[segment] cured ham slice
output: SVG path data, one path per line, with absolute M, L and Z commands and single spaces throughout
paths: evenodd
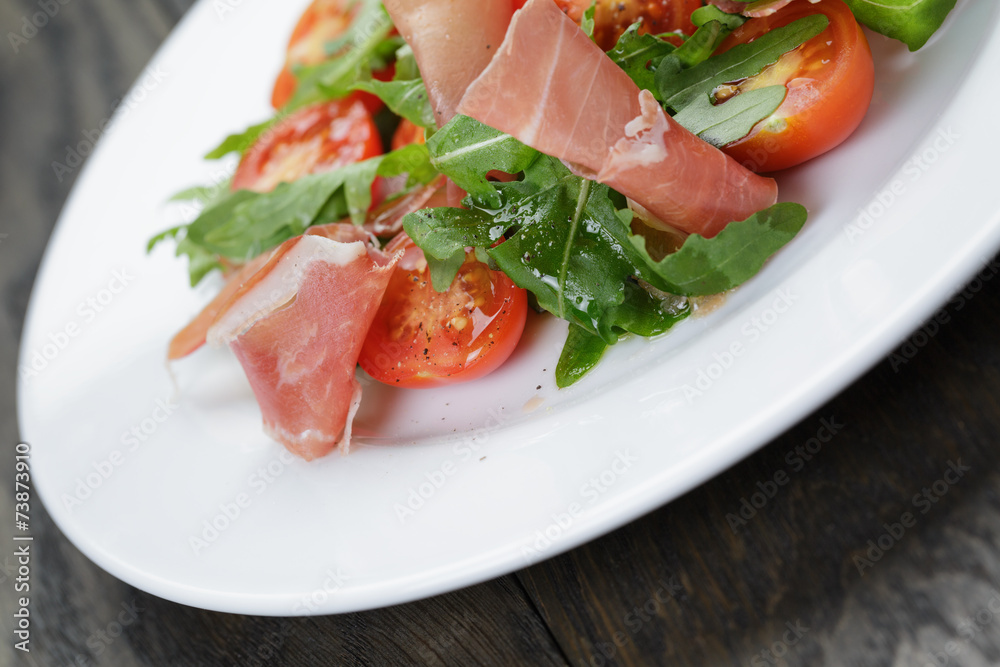
M 362 396 L 355 374 L 357 359 L 398 257 L 389 257 L 361 242 L 343 243 L 312 233 L 292 240 L 262 268 L 253 284 L 238 290 L 206 335 L 210 344 L 228 343 L 243 367 L 261 409 L 265 433 L 308 461 L 324 455 L 339 446 L 344 453 L 348 451 L 353 417 Z
M 777 187 L 773 179 L 757 176 L 680 126 L 667 115 L 648 91 L 643 91 L 550 0 L 531 0 L 515 15 L 503 43 L 491 63 L 471 85 L 456 110 L 507 133 L 538 150 L 566 161 L 575 172 L 606 184 L 633 199 L 665 223 L 687 232 L 712 237 L 731 221 L 742 220 L 777 201 Z
M 228 344 L 241 363 L 262 412 L 265 432 L 292 452 L 310 461 L 340 447 L 345 454 L 350 444 L 351 423 L 362 394 L 354 373 L 360 351 L 399 256 L 389 256 L 371 246 L 368 232 L 349 224 L 338 223 L 310 228 L 303 236 L 290 239 L 271 252 L 243 266 L 230 280 L 220 294 L 170 344 L 170 359 L 180 358 L 207 342 L 213 345 Z
M 384 0 L 384 4 L 398 30 L 413 50 L 434 110 L 438 127 L 444 126 L 455 114 L 455 109 L 465 90 L 489 63 L 504 37 L 514 9 L 513 0 Z
M 168 360 L 173 361 L 190 355 L 205 344 L 207 332 L 225 310 L 238 292 L 248 289 L 258 282 L 264 275 L 260 271 L 271 259 L 284 253 L 293 246 L 297 239 L 292 239 L 272 250 L 262 254 L 236 269 L 229 277 L 226 283 L 213 300 L 183 329 L 174 336 L 168 347 Z M 306 234 L 322 236 L 345 243 L 358 241 L 367 242 L 372 238 L 368 232 L 349 223 L 331 223 L 324 225 L 314 226 L 307 230 Z

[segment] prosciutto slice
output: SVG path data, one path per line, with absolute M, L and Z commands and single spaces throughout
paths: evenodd
M 550 0 L 530 0 L 515 16 L 494 59 L 463 95 L 456 111 L 512 135 L 527 145 L 564 160 L 575 172 L 606 184 L 633 199 L 665 223 L 687 232 L 712 237 L 730 222 L 744 219 L 777 201 L 777 185 L 772 179 L 757 176 L 680 126 L 667 115 L 648 91 L 643 91 Z
M 174 361 L 187 356 L 199 349 L 205 344 L 208 331 L 226 309 L 238 292 L 246 291 L 264 277 L 265 273 L 260 271 L 270 260 L 285 253 L 296 243 L 298 239 L 292 239 L 272 250 L 264 253 L 237 268 L 230 274 L 226 283 L 216 296 L 190 323 L 174 336 L 168 347 L 168 361 Z M 373 238 L 370 233 L 350 223 L 330 223 L 309 228 L 305 234 L 318 235 L 345 243 L 358 241 L 367 242 Z
M 438 127 L 444 126 L 455 114 L 455 108 L 469 85 L 490 62 L 503 39 L 514 10 L 512 0 L 384 0 L 384 4 L 398 30 L 413 50 L 434 110 Z
M 294 453 L 310 461 L 339 447 L 345 454 L 349 447 L 352 420 L 362 394 L 354 370 L 364 341 L 399 256 L 390 256 L 370 246 L 368 233 L 351 225 L 336 224 L 311 228 L 306 234 L 285 242 L 269 254 L 242 267 L 215 301 L 181 333 L 186 344 L 176 346 L 177 351 L 187 350 L 202 337 L 211 345 L 228 344 L 242 365 L 261 410 L 265 433 Z

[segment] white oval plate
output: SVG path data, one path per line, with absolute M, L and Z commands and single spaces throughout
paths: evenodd
M 994 2 L 961 3 L 944 31 L 918 55 L 875 35 L 878 76 L 875 104 L 860 130 L 840 149 L 782 177 L 783 198 L 807 204 L 812 217 L 802 234 L 723 307 L 655 341 L 632 340 L 615 347 L 592 375 L 569 390 L 556 391 L 553 376 L 565 325 L 535 316 L 512 362 L 484 381 L 439 390 L 407 391 L 368 385 L 352 454 L 309 463 L 293 459 L 260 433 L 258 410 L 238 364 L 226 350 L 204 350 L 174 366 L 176 391 L 163 360 L 168 339 L 211 295 L 211 289 L 187 290 L 184 264 L 163 246 L 147 258 L 144 242 L 180 214 L 165 201 L 176 190 L 209 179 L 217 167 L 198 158 L 225 134 L 267 116 L 269 89 L 297 14 L 305 3 L 247 3 L 220 15 L 218 2 L 197 3 L 157 55 L 88 163 L 62 214 L 35 286 L 21 352 L 20 424 L 32 451 L 34 484 L 57 525 L 90 558 L 123 581 L 170 600 L 219 611 L 274 615 L 317 614 L 366 609 L 417 599 L 500 576 L 593 539 L 675 498 L 741 459 L 822 404 L 898 344 L 982 266 L 1000 246 L 1000 192 L 994 160 L 1000 145 L 991 104 L 995 63 L 1000 62 L 999 10 Z

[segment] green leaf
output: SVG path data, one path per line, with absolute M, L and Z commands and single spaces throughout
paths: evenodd
M 583 13 L 581 21 L 581 27 L 587 36 L 594 40 L 595 20 L 596 4 L 597 4 L 596 0 L 592 0 L 591 4 Z
M 219 159 L 233 152 L 243 153 L 252 146 L 261 135 L 280 120 L 282 116 L 278 115 L 271 119 L 249 127 L 241 133 L 229 135 L 215 148 L 205 155 L 205 159 L 212 160 Z
M 434 113 L 429 101 L 427 90 L 422 80 L 418 78 L 404 81 L 383 82 L 373 79 L 369 81 L 362 81 L 355 84 L 352 89 L 368 92 L 377 96 L 396 114 L 423 128 L 432 129 L 436 128 Z
M 294 72 L 297 80 L 297 87 L 292 99 L 275 117 L 250 127 L 240 133 L 232 134 L 206 155 L 205 159 L 218 159 L 234 152 L 245 153 L 263 133 L 293 111 L 311 104 L 346 97 L 356 82 L 371 79 L 371 70 L 382 68 L 403 43 L 401 38 L 389 36 L 393 26 L 380 0 L 354 0 L 363 6 L 342 36 L 326 45 L 332 50 L 330 59 L 314 66 L 297 68 Z
M 667 106 L 679 112 L 692 103 L 700 96 L 711 97 L 719 85 L 757 75 L 767 66 L 777 61 L 783 55 L 825 30 L 830 22 L 825 15 L 819 14 L 804 17 L 786 26 L 770 31 L 749 44 L 740 44 L 722 54 L 706 60 L 695 66 L 673 74 L 662 66 L 657 72 L 656 83 Z
M 603 339 L 572 323 L 569 329 L 567 339 L 557 364 L 555 374 L 557 386 L 562 389 L 575 383 L 596 366 L 607 348 L 607 344 Z
M 506 230 L 504 225 L 498 223 L 493 215 L 483 210 L 440 207 L 420 210 L 409 214 L 403 218 L 403 227 L 407 234 L 424 252 L 426 256 L 442 260 L 448 259 L 458 251 L 470 247 L 487 248 L 499 240 Z
M 436 291 L 440 293 L 447 292 L 464 262 L 466 255 L 465 250 L 458 251 L 447 259 L 441 260 L 433 258 L 427 258 L 432 287 Z
M 501 201 L 494 184 L 487 180 L 486 176 L 490 170 L 498 170 L 510 174 L 516 174 L 524 170 L 540 154 L 512 137 L 466 116 L 458 115 L 427 141 L 427 146 L 431 156 L 431 164 L 439 171 L 447 175 L 471 196 L 482 201 L 485 208 L 500 208 Z
M 677 59 L 683 69 L 690 68 L 710 58 L 726 36 L 729 34 L 730 30 L 724 28 L 723 24 L 718 21 L 712 20 L 698 28 L 695 33 L 673 52 L 673 57 Z
M 178 243 L 176 254 L 178 256 L 187 255 L 189 262 L 189 274 L 191 287 L 195 287 L 204 277 L 214 270 L 223 268 L 215 255 L 185 238 Z
M 408 236 L 423 250 L 431 272 L 432 285 L 437 292 L 447 291 L 465 258 L 466 248 L 487 248 L 499 239 L 505 231 L 502 225 L 498 225 L 492 215 L 480 210 L 441 207 L 416 211 L 404 217 L 403 227 Z
M 219 256 L 240 262 L 245 261 L 301 233 L 309 226 L 337 221 L 350 215 L 357 224 L 363 222 L 371 201 L 371 185 L 377 176 L 390 178 L 407 174 L 409 187 L 429 183 L 438 173 L 431 167 L 426 146 L 414 143 L 401 149 L 329 172 L 308 175 L 289 183 L 281 183 L 273 191 L 261 193 L 244 190 L 229 193 L 207 208 L 189 225 L 162 233 L 152 240 L 158 242 L 170 236 L 178 239 L 183 230 L 184 236 L 179 247 L 192 258 L 192 281 L 198 281 L 207 267 L 217 265 Z
M 623 70 L 627 73 L 640 88 L 649 90 L 656 96 L 660 94 L 655 84 L 655 72 L 656 64 L 675 50 L 675 46 L 668 42 L 650 34 L 639 35 L 638 30 L 642 23 L 636 22 L 624 32 L 613 49 L 607 55 Z
M 724 12 L 714 5 L 709 4 L 695 10 L 691 15 L 691 21 L 697 27 L 701 27 L 712 21 L 716 21 L 723 25 L 726 30 L 731 32 L 741 26 L 747 19 L 739 14 L 731 14 Z
M 406 81 L 421 78 L 421 75 L 412 48 L 407 44 L 405 44 L 397 50 L 396 55 L 394 81 Z
M 187 225 L 180 225 L 163 231 L 150 238 L 147 243 L 146 250 L 147 254 L 151 252 L 158 244 L 169 239 L 176 239 L 186 229 Z
M 723 103 L 713 105 L 708 97 L 700 96 L 674 116 L 674 120 L 705 141 L 719 148 L 745 137 L 759 121 L 774 113 L 784 100 L 787 90 L 783 85 L 776 85 L 741 93 Z
M 401 39 L 389 37 L 394 25 L 379 0 L 360 0 L 362 8 L 348 30 L 333 47 L 338 53 L 320 64 L 294 69 L 297 85 L 294 95 L 283 110 L 288 111 L 319 102 L 346 97 L 355 83 L 370 78 L 371 67 L 381 64 L 387 53 L 394 53 L 402 44 Z
M 743 221 L 730 223 L 715 237 L 707 239 L 699 235 L 691 235 L 678 251 L 657 262 L 650 257 L 645 248 L 645 240 L 640 236 L 632 237 L 632 243 L 642 253 L 649 265 L 667 285 L 670 292 L 681 295 L 692 296 L 716 294 L 736 287 L 758 273 L 767 259 L 792 239 L 800 230 L 806 221 L 807 213 L 803 206 L 793 203 L 780 203 L 755 214 Z
M 921 48 L 941 26 L 949 13 L 956 4 L 956 0 L 876 0 L 845 0 L 857 19 L 857 20 L 877 32 L 906 43 L 911 52 Z
M 654 319 L 661 319 L 658 302 L 640 288 L 630 292 L 627 287 L 644 259 L 629 242 L 629 230 L 618 216 L 613 192 L 606 186 L 575 176 L 558 160 L 544 155 L 526 169 L 523 181 L 498 184 L 505 204 L 493 217 L 500 226 L 514 231 L 503 243 L 486 252 L 516 284 L 533 292 L 540 307 L 581 326 L 612 345 L 636 317 L 636 309 L 652 314 Z M 620 311 L 628 297 L 634 301 Z

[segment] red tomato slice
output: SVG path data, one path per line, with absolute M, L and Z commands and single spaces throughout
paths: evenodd
M 638 32 L 657 34 L 679 30 L 689 35 L 696 29 L 690 20 L 690 14 L 704 3 L 700 0 L 597 0 L 594 18 L 594 40 L 606 51 L 614 47 L 621 35 L 637 20 L 644 21 Z M 591 0 L 556 0 L 556 4 L 571 18 L 579 23 L 584 13 L 591 4 Z
M 425 143 L 425 132 L 423 128 L 404 118 L 403 118 L 397 128 L 391 142 L 391 149 L 396 150 L 411 144 L 421 144 Z
M 274 109 L 281 109 L 293 96 L 298 85 L 293 71 L 293 67 L 317 65 L 331 56 L 326 50 L 326 44 L 342 35 L 350 26 L 357 13 L 360 4 L 355 0 L 314 0 L 301 16 L 289 40 L 285 64 L 275 82 L 271 102 Z M 378 97 L 365 93 L 354 93 L 350 97 L 356 97 L 364 102 L 369 111 L 373 113 L 384 105 Z M 374 77 L 381 80 L 391 80 L 393 71 L 390 67 L 385 71 L 375 73 Z
M 751 19 L 729 36 L 720 47 L 720 53 L 740 43 L 748 43 L 769 31 L 808 15 L 822 13 L 829 18 L 830 24 L 823 32 L 789 53 L 755 77 L 737 82 L 716 91 L 717 99 L 730 97 L 745 91 L 776 84 L 786 85 L 788 92 L 782 105 L 768 118 L 757 124 L 747 137 L 726 146 L 723 150 L 746 167 L 756 172 L 770 172 L 797 165 L 832 149 L 848 138 L 860 124 L 870 104 L 874 88 L 874 67 L 869 44 L 848 6 L 841 0 L 826 0 L 815 4 L 802 0 L 795 0 L 770 16 Z
M 304 108 L 290 115 L 261 136 L 244 156 L 235 173 L 232 185 L 233 190 L 244 189 L 265 192 L 274 188 L 278 183 L 292 181 L 307 174 L 324 172 L 382 154 L 381 139 L 369 112 L 361 102 L 347 99 L 328 102 Z
M 359 363 L 368 374 L 380 382 L 399 387 L 422 388 L 472 380 L 484 376 L 499 367 L 514 350 L 525 325 L 527 310 L 527 294 L 501 272 L 491 270 L 469 253 L 449 291 L 441 294 L 433 290 L 428 269 L 422 251 L 402 232 L 386 247 L 386 252 L 405 250 L 405 256 L 396 267 L 377 314 L 363 346 Z

